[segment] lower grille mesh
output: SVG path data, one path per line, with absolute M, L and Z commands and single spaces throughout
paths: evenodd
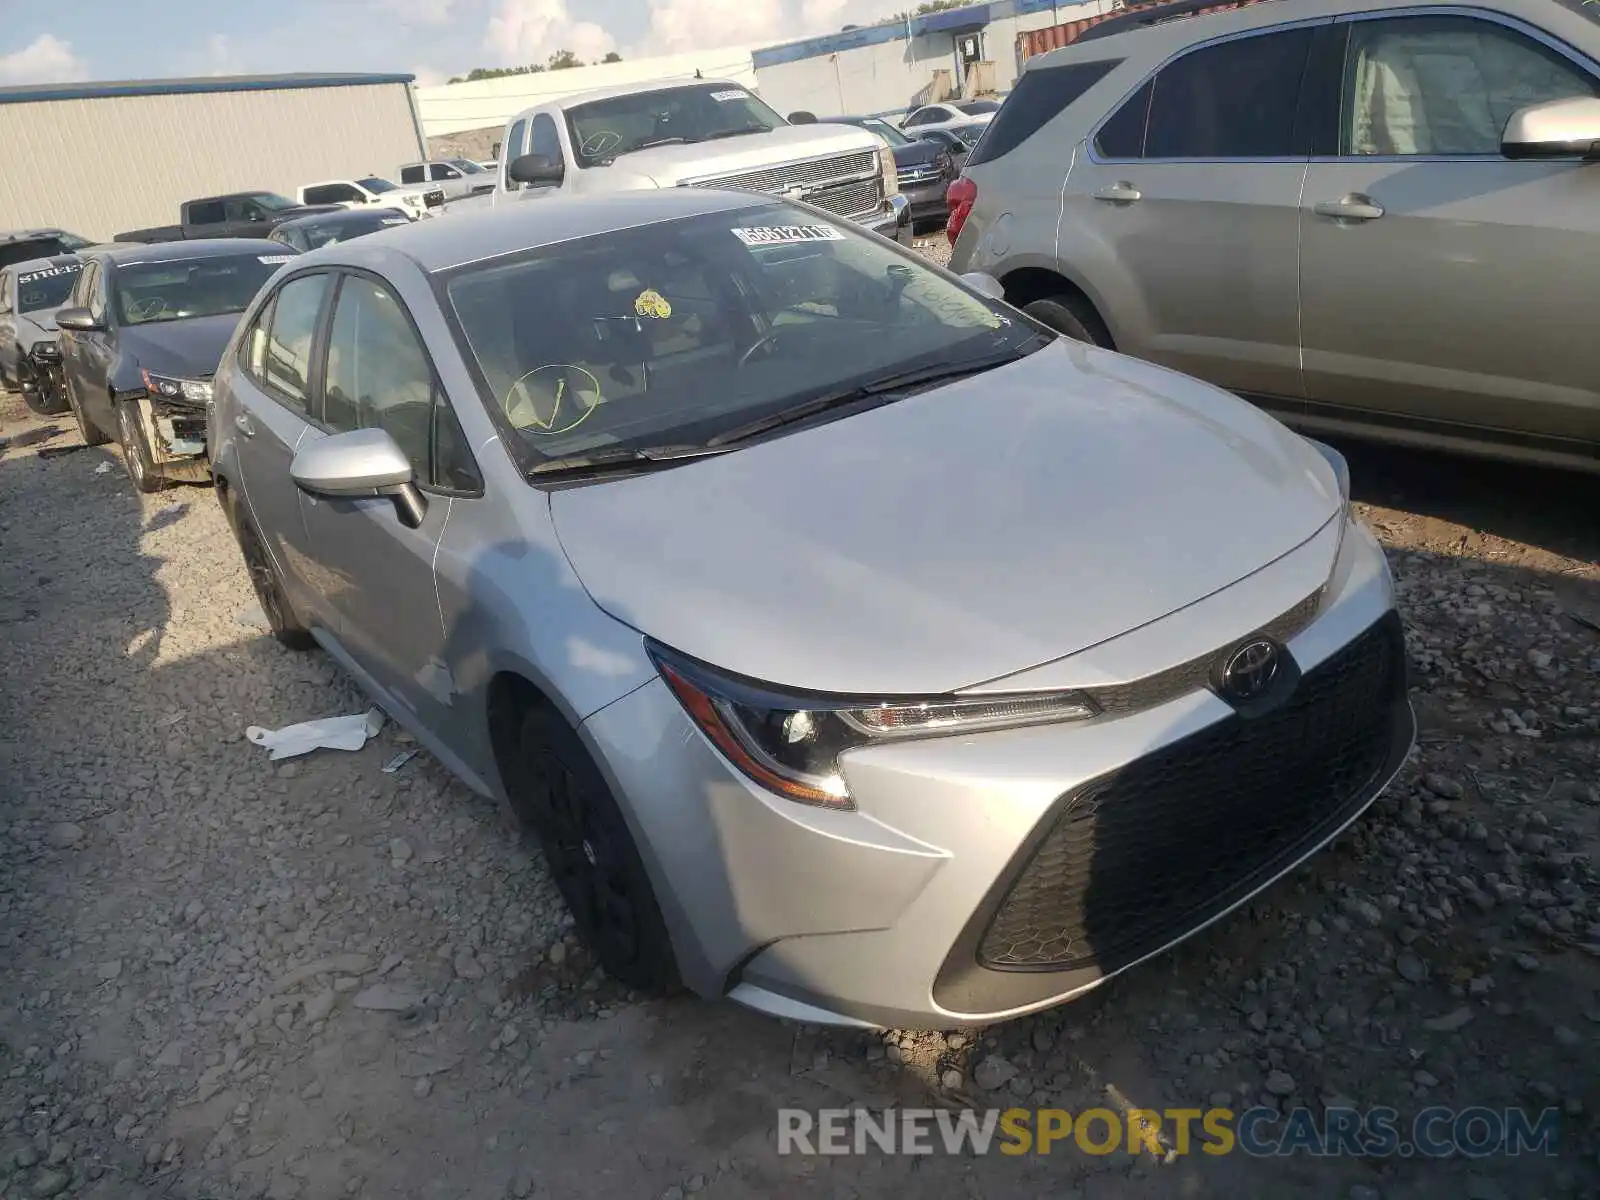
M 1281 708 L 1253 719 L 1232 717 L 1090 784 L 1071 799 L 997 910 L 979 945 L 981 965 L 1002 970 L 1066 970 L 1095 964 L 1105 971 L 1117 970 L 1231 906 L 1336 828 L 1363 799 L 1390 755 L 1395 706 L 1404 702 L 1405 649 L 1398 620 L 1388 617 L 1302 678 L 1294 694 Z

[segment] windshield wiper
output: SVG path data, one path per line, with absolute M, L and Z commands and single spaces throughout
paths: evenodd
M 621 467 L 636 469 L 642 465 L 666 464 L 690 459 L 711 456 L 724 451 L 709 444 L 705 445 L 680 444 L 642 447 L 620 447 L 546 460 L 529 469 L 528 476 L 542 478 L 572 474 L 598 472 Z
M 977 374 L 997 368 L 1024 356 L 1024 352 L 1009 350 L 1003 353 L 887 375 L 860 385 L 819 396 L 800 404 L 715 435 L 706 442 L 707 447 L 721 447 L 751 439 L 774 429 L 800 422 L 828 410 L 866 399 Z
M 746 126 L 719 131 L 703 136 L 696 140 L 700 142 L 757 133 L 769 133 L 773 131 L 768 127 L 757 125 L 748 125 Z

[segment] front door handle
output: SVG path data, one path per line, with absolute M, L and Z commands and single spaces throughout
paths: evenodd
M 1123 181 L 1119 181 L 1097 191 L 1093 194 L 1095 199 L 1113 203 L 1132 203 L 1141 199 L 1141 192 L 1130 183 Z
M 1372 201 L 1370 197 L 1359 193 L 1352 193 L 1337 201 L 1326 201 L 1314 203 L 1314 211 L 1317 215 L 1341 220 L 1361 222 L 1381 218 L 1385 212 L 1382 206 Z
M 251 437 L 255 436 L 255 430 L 253 425 L 246 414 L 240 413 L 235 416 L 234 421 L 235 426 L 239 433 L 246 437 Z

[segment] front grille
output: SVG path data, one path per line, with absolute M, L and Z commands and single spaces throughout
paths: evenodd
M 424 205 L 429 208 L 434 208 L 441 207 L 444 202 L 444 194 L 442 190 L 432 190 L 424 193 Z
M 722 187 L 776 193 L 798 185 L 813 185 L 860 176 L 878 170 L 878 156 L 870 150 L 854 153 L 786 164 L 757 171 L 690 181 L 689 186 L 708 187 Z
M 1102 712 L 1116 714 L 1141 711 L 1209 686 L 1211 671 L 1223 651 L 1219 649 L 1154 674 L 1126 683 L 1088 689 L 1090 695 Z M 1320 588 L 1251 635 L 1286 642 L 1310 623 L 1321 603 L 1324 588 Z
M 1255 718 L 1233 716 L 1087 785 L 1069 799 L 998 908 L 979 944 L 980 964 L 999 970 L 1068 970 L 1093 964 L 1108 973 L 1150 953 L 1242 900 L 1339 827 L 1366 799 L 1393 752 L 1397 706 L 1405 703 L 1405 649 L 1398 619 L 1391 614 L 1304 676 L 1283 706 Z
M 881 177 L 864 183 L 816 191 L 805 197 L 808 202 L 840 216 L 853 217 L 876 212 L 883 198 L 883 189 Z
M 941 178 L 942 172 L 936 167 L 916 167 L 897 172 L 897 179 L 902 186 L 935 181 Z

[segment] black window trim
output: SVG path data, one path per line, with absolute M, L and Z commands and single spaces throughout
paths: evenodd
M 1600 93 L 1600 64 L 1546 30 L 1512 15 L 1468 5 L 1408 6 L 1338 15 L 1333 23 L 1348 30 L 1357 22 L 1395 19 L 1455 17 L 1487 22 L 1523 35 L 1568 61 L 1578 70 L 1591 78 Z M 1318 163 L 1343 163 L 1347 162 L 1413 164 L 1435 162 L 1513 162 L 1499 153 L 1446 155 L 1340 155 L 1337 151 L 1329 154 L 1313 154 L 1310 161 Z M 1335 131 L 1342 129 L 1343 97 L 1337 89 L 1332 99 L 1335 106 Z M 1521 161 L 1546 164 L 1555 161 L 1578 161 L 1577 155 L 1567 159 L 1533 159 Z M 1342 87 L 1344 63 L 1341 59 L 1340 87 Z
M 311 384 L 316 401 L 314 416 L 307 416 L 307 422 L 329 437 L 348 430 L 333 430 L 327 423 L 324 410 L 326 360 L 337 303 L 346 279 L 356 276 L 374 284 L 390 294 L 422 351 L 431 376 L 433 397 L 428 425 L 428 461 L 430 480 L 415 480 L 417 488 L 426 494 L 450 498 L 482 498 L 485 494 L 484 474 L 459 419 L 455 404 L 443 382 L 434 357 L 418 325 L 395 284 L 372 270 L 338 264 L 327 269 L 335 278 L 314 339 Z M 435 417 L 441 398 L 455 415 L 458 428 L 462 428 L 462 447 L 478 480 L 476 489 L 455 489 L 433 484 L 431 477 L 436 473 L 435 452 L 436 448 Z
M 274 324 L 276 319 L 276 305 L 284 289 L 294 282 L 314 276 L 332 276 L 332 267 L 312 267 L 297 271 L 281 280 L 258 304 L 244 323 L 245 334 L 241 339 L 235 358 L 237 368 L 259 390 L 275 403 L 292 413 L 302 421 L 311 422 L 311 408 L 317 393 L 314 386 L 318 341 L 330 307 L 331 288 L 324 291 L 313 333 L 311 371 L 307 378 L 307 394 L 303 402 L 292 396 L 267 378 L 264 371 L 260 376 L 251 370 L 249 362 L 250 334 L 259 324 L 262 314 L 271 309 Z M 270 340 L 272 323 L 267 328 Z
M 1122 97 L 1107 107 L 1106 111 L 1093 125 L 1086 136 L 1086 153 L 1090 161 L 1098 165 L 1147 164 L 1165 165 L 1211 163 L 1250 163 L 1254 164 L 1303 163 L 1309 160 L 1309 153 L 1255 157 L 1198 157 L 1128 158 L 1101 155 L 1098 148 L 1098 140 L 1103 127 L 1119 112 L 1121 108 L 1168 66 L 1189 55 L 1221 44 L 1309 27 L 1313 32 L 1312 47 L 1316 44 L 1315 29 L 1333 24 L 1337 18 L 1329 16 L 1318 16 L 1236 31 L 1184 45 L 1137 78 Z M 1296 125 L 1300 114 L 1300 97 L 1296 96 Z M 1306 80 L 1302 74 L 1302 89 Z

